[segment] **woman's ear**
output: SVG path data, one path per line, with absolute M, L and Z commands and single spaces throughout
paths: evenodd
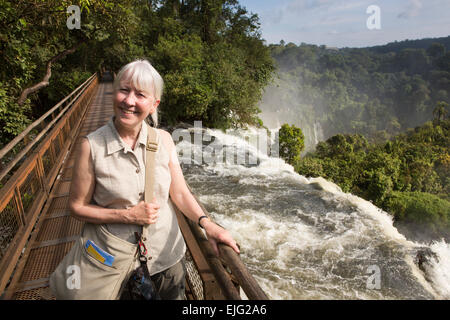
M 152 106 L 152 110 L 151 108 L 150 114 L 153 114 L 156 110 L 160 103 L 160 100 L 155 100 Z

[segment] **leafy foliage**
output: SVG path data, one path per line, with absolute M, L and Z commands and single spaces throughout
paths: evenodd
M 290 126 L 287 124 L 283 124 L 279 131 L 279 153 L 282 158 L 290 164 L 293 164 L 300 160 L 300 154 L 304 148 L 304 137 L 302 132 L 300 128 L 295 127 L 294 125 Z
M 385 208 L 394 214 L 394 218 L 406 225 L 420 227 L 433 238 L 439 238 L 443 235 L 448 237 L 450 233 L 450 202 L 428 193 L 422 192 L 392 192 L 386 202 Z
M 91 74 L 99 70 L 107 56 L 102 53 L 103 48 L 110 47 L 112 38 L 124 40 L 134 33 L 137 26 L 130 17 L 133 1 L 129 0 L 110 1 L 90 0 L 71 1 L 41 0 L 32 2 L 28 1 L 0 1 L 0 86 L 1 90 L 0 115 L 0 145 L 6 143 L 19 133 L 32 121 L 44 113 L 71 91 Z M 20 105 L 16 102 L 22 91 L 26 88 L 41 81 L 46 73 L 47 63 L 59 54 L 73 47 L 78 47 L 76 52 L 52 63 L 50 85 L 43 90 L 28 96 L 24 104 Z M 70 15 L 66 11 L 70 5 L 79 5 L 81 9 L 81 29 L 68 30 L 66 22 Z M 110 52 L 114 57 L 116 52 Z
M 94 72 L 105 69 L 117 72 L 120 67 L 136 58 L 148 58 L 163 76 L 166 86 L 161 106 L 162 124 L 174 124 L 180 121 L 202 120 L 206 126 L 223 128 L 261 125 L 258 114 L 257 102 L 261 99 L 262 90 L 271 79 L 274 66 L 270 53 L 260 37 L 258 17 L 249 13 L 234 0 L 159 0 L 151 1 L 129 0 L 28 1 L 0 1 L 0 64 L 0 144 L 5 144 L 24 129 L 30 122 L 44 113 Z M 77 50 L 52 63 L 49 85 L 36 93 L 30 94 L 22 106 L 17 105 L 18 98 L 24 89 L 41 81 L 46 73 L 46 65 L 53 57 L 73 47 Z M 68 30 L 66 23 L 70 14 L 65 11 L 71 5 L 78 5 L 81 9 L 81 29 Z
M 200 119 L 206 126 L 219 128 L 244 127 L 248 125 L 259 125 L 257 104 L 261 98 L 262 90 L 270 80 L 274 69 L 274 64 L 269 51 L 260 37 L 257 15 L 251 15 L 234 0 L 215 0 L 195 1 L 191 0 L 180 3 L 171 1 L 159 1 L 160 6 L 154 12 L 150 19 L 142 17 L 148 32 L 143 38 L 143 42 L 149 43 L 148 39 L 152 39 L 151 45 L 147 47 L 146 52 L 157 69 L 161 71 L 166 82 L 166 94 L 161 105 L 162 123 L 174 124 L 180 121 L 189 122 Z
M 362 135 L 336 135 L 317 145 L 316 151 L 297 161 L 295 165 L 296 171 L 305 176 L 321 176 L 338 184 L 344 192 L 350 192 L 371 201 L 378 206 L 393 213 L 397 220 L 413 221 L 418 223 L 435 224 L 434 229 L 447 228 L 450 233 L 449 219 L 450 215 L 450 156 L 449 152 L 450 140 L 450 118 L 439 122 L 427 122 L 422 126 L 378 144 L 370 144 Z

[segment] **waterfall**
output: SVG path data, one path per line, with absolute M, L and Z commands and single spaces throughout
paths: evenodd
M 338 186 L 322 178 L 307 178 L 296 173 L 293 168 L 282 160 L 249 144 L 247 137 L 257 132 L 243 132 L 239 135 L 209 129 L 201 132 L 206 138 L 199 144 L 184 140 L 176 145 L 186 179 L 214 219 L 229 230 L 241 247 L 241 258 L 271 299 L 450 299 L 450 246 L 444 242 L 426 244 L 409 241 L 394 227 L 391 216 L 364 199 L 342 191 Z M 207 162 L 199 160 L 198 155 L 209 152 L 213 149 L 223 156 L 223 161 Z M 433 254 L 419 267 L 417 256 L 426 249 Z M 320 123 L 314 125 L 315 139 L 319 141 L 321 133 Z M 256 163 L 237 161 L 238 157 L 256 158 Z M 197 161 L 189 161 L 186 154 L 193 158 L 197 154 Z M 226 154 L 235 155 L 229 158 Z

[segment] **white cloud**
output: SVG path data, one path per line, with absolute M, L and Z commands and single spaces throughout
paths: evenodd
M 422 6 L 421 0 L 410 0 L 410 3 L 406 10 L 402 12 L 398 15 L 398 18 L 403 18 L 407 19 L 418 16 L 420 12 L 423 5 Z
M 400 41 L 406 39 L 418 39 L 428 37 L 440 37 L 449 35 L 450 20 L 447 18 L 450 11 L 450 0 L 398 0 L 394 1 L 384 0 L 284 0 L 277 1 L 271 0 L 241 0 L 244 2 L 248 1 L 256 6 L 260 6 L 260 13 L 263 37 L 270 43 L 278 43 L 282 38 L 287 42 L 301 43 L 301 42 L 340 47 L 358 47 L 384 44 L 395 40 Z M 380 5 L 383 24 L 381 30 L 367 30 L 366 21 L 369 16 L 366 12 L 366 8 L 372 4 Z
M 285 20 L 287 16 L 298 16 L 303 14 L 307 11 L 313 10 L 321 8 L 325 9 L 333 5 L 337 1 L 329 0 L 292 0 L 285 5 L 274 10 L 267 11 L 262 14 L 263 19 L 267 22 L 273 24 L 277 24 L 281 23 Z
M 338 16 L 349 15 L 351 11 L 357 9 L 358 7 L 362 7 L 372 0 L 354 1 L 350 2 L 347 0 L 292 0 L 287 3 L 279 7 L 274 10 L 266 11 L 262 14 L 262 19 L 269 24 L 278 24 L 286 22 L 293 19 L 299 21 L 310 20 L 314 17 L 333 16 Z M 360 12 L 365 12 L 363 8 Z

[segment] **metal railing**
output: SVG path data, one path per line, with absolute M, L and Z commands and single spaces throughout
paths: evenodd
M 96 92 L 98 83 L 98 76 L 94 74 L 71 93 L 4 147 L 0 152 L 0 161 L 5 159 L 13 151 L 18 152 L 6 163 L 2 163 L 3 168 L 0 173 L 0 181 L 2 185 L 0 192 L 0 295 L 4 290 L 25 247 L 43 206 L 48 198 L 52 187 L 66 155 L 73 142 L 88 106 Z M 35 132 L 38 128 L 42 130 Z
M 269 298 L 256 281 L 238 255 L 232 248 L 224 244 L 218 244 L 220 257 L 217 257 L 212 248 L 204 233 L 196 223 L 188 219 L 181 213 L 179 209 L 175 206 L 176 211 L 180 227 L 187 245 L 188 253 L 186 257 L 187 263 L 187 283 L 192 288 L 194 299 L 199 300 L 214 300 L 218 299 L 237 300 L 242 299 L 240 292 L 241 287 L 249 300 L 268 300 Z M 188 184 L 188 187 L 201 208 L 204 214 L 211 218 L 211 216 L 192 190 Z

